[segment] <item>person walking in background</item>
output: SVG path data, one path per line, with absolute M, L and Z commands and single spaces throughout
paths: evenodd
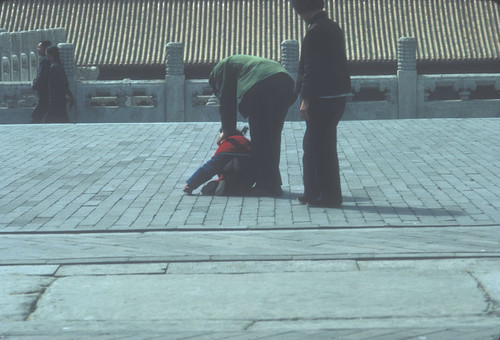
M 304 196 L 297 198 L 301 203 L 313 206 L 330 207 L 336 207 L 342 205 L 342 199 L 338 158 L 337 151 L 337 126 L 344 112 L 347 96 L 351 90 L 350 77 L 348 73 L 344 33 L 337 23 L 330 20 L 324 10 L 324 0 L 291 0 L 291 4 L 308 26 L 307 30 L 302 42 L 298 75 L 296 83 L 296 92 L 300 94 L 301 100 L 300 110 L 302 118 L 306 120 L 306 130 L 303 141 L 303 168 Z
M 46 116 L 44 121 L 47 123 L 69 123 L 66 106 L 68 101 L 73 102 L 73 97 L 69 87 L 67 77 L 60 59 L 60 53 L 58 47 L 54 46 L 49 46 L 46 51 L 47 58 L 50 62 L 49 75 L 49 105 Z
M 250 195 L 259 196 L 280 196 L 284 193 L 281 188 L 281 177 L 279 168 L 281 143 L 281 134 L 285 118 L 289 107 L 296 99 L 294 92 L 294 81 L 290 74 L 277 62 L 268 59 L 246 55 L 234 55 L 221 60 L 214 68 L 209 77 L 209 82 L 214 93 L 220 100 L 220 111 L 223 136 L 232 136 L 236 128 L 237 114 L 238 110 L 242 116 L 249 119 L 250 134 L 252 145 L 252 153 L 255 166 L 255 185 Z
M 32 114 L 31 119 L 31 123 L 41 123 L 42 120 L 48 108 L 49 104 L 49 73 L 50 63 L 46 57 L 46 49 L 51 46 L 51 42 L 46 40 L 39 43 L 37 47 L 37 51 L 39 56 L 39 64 L 37 74 L 35 78 L 32 83 L 32 89 L 37 91 L 38 97 L 38 101 Z

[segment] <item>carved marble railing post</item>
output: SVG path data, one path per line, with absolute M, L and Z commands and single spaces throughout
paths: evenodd
M 297 77 L 299 65 L 299 43 L 295 40 L 284 40 L 281 44 L 281 63 L 284 68 L 290 73 L 295 81 Z M 297 100 L 289 109 L 287 117 L 287 120 L 291 120 L 295 121 L 300 120 L 300 113 L 299 108 L 300 104 L 300 100 Z
M 19 32 L 11 32 L 10 34 L 9 32 L 11 39 L 11 51 L 10 53 L 14 55 L 20 56 L 21 50 L 21 33 Z
M 29 57 L 28 55 L 29 61 L 28 59 L 30 71 L 29 72 L 30 76 L 30 80 L 32 80 L 36 78 L 38 69 L 38 54 L 35 52 L 30 52 Z
M 53 46 L 57 46 L 59 42 L 56 39 L 54 32 L 55 32 L 53 28 L 49 28 L 42 31 L 43 40 L 47 40 L 50 41 Z M 63 43 L 64 41 L 60 42 Z
M 20 53 L 20 34 L 21 33 L 17 32 L 10 33 L 11 43 L 10 55 L 11 63 L 11 81 L 21 81 L 21 76 Z
M 50 30 L 48 29 L 39 29 L 35 30 L 37 31 L 39 39 L 39 41 L 43 41 L 48 40 L 53 44 L 56 42 L 52 41 L 51 42 Z
M 10 58 L 11 61 L 10 66 L 11 66 L 10 71 L 11 77 L 11 81 L 20 81 L 20 62 L 19 57 L 20 56 L 12 54 Z
M 36 46 L 33 45 L 32 37 L 33 38 L 32 32 L 35 32 L 33 31 L 21 31 L 20 34 L 20 49 L 21 53 L 26 53 L 24 54 L 29 55 L 29 52 L 36 50 Z
M 75 49 L 73 44 L 69 43 L 60 43 L 56 46 L 58 46 L 60 53 L 61 61 L 64 67 L 68 81 L 70 90 L 76 99 L 76 77 L 75 54 Z M 74 106 L 68 109 L 68 114 L 70 121 L 76 123 L 77 119 L 76 104 Z
M 28 45 L 29 43 L 27 40 L 29 33 L 28 31 L 20 31 L 19 34 L 19 43 L 20 49 L 19 47 L 20 53 L 19 52 L 20 63 L 20 80 L 23 81 L 28 81 L 29 79 L 29 64 L 28 60 L 29 50 L 30 50 Z
M 183 43 L 171 42 L 166 45 L 166 75 L 165 79 L 166 97 L 165 121 L 185 121 L 185 80 L 183 54 Z
M 284 40 L 281 44 L 281 64 L 288 72 L 294 76 L 298 73 L 299 61 L 299 43 L 295 40 Z
M 11 79 L 10 71 L 11 69 L 10 63 L 10 59 L 6 56 L 2 56 L 1 58 L 0 69 L 0 81 L 10 81 Z
M 38 43 L 40 42 L 39 35 L 38 31 L 34 30 L 29 30 L 31 31 L 28 31 L 23 40 L 23 43 L 26 47 L 26 53 L 32 52 L 36 52 Z
M 27 32 L 23 37 L 23 46 L 25 46 L 25 52 L 28 56 L 29 72 L 28 78 L 31 80 L 35 78 L 37 73 L 38 56 L 37 53 L 37 46 L 39 42 L 39 36 L 38 31 L 32 30 Z
M 403 37 L 398 40 L 398 69 L 397 73 L 398 83 L 398 118 L 417 118 L 417 82 L 416 59 L 416 42 L 415 38 L 407 37 Z
M 59 28 L 51 29 L 52 41 L 53 44 L 56 45 L 60 43 L 66 43 L 66 31 L 64 28 L 60 27 Z
M 20 63 L 20 80 L 23 81 L 29 81 L 29 66 L 28 57 L 26 53 L 22 53 L 21 52 L 19 61 Z
M 10 54 L 11 48 L 11 39 L 9 33 L 3 31 L 0 35 L 0 58 L 1 60 L 0 81 L 11 81 L 11 71 L 10 62 L 11 52 Z

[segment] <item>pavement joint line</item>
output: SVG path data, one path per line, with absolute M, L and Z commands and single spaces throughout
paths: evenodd
M 142 234 L 153 233 L 166 233 L 181 232 L 185 233 L 194 232 L 252 232 L 256 231 L 260 232 L 265 231 L 300 231 L 323 230 L 347 230 L 380 229 L 410 229 L 433 228 L 468 228 L 491 227 L 500 227 L 500 224 L 469 224 L 465 225 L 461 224 L 451 225 L 447 224 L 411 225 L 367 225 L 345 226 L 322 226 L 300 227 L 269 227 L 233 228 L 229 227 L 211 228 L 176 228 L 132 229 L 94 230 L 90 229 L 86 230 L 59 230 L 31 231 L 0 231 L 0 235 L 67 235 L 90 234 L 117 234 L 138 233 Z
M 356 321 L 360 319 L 357 317 L 318 317 L 314 318 L 314 317 L 310 318 L 304 317 L 297 317 L 295 318 L 279 318 L 259 319 L 253 320 L 253 324 L 260 322 L 266 322 L 289 321 L 310 321 L 333 320 L 338 320 L 349 321 L 351 320 Z M 414 318 L 414 316 L 404 315 L 399 316 L 387 315 L 380 315 L 382 316 L 366 317 L 365 316 L 361 319 L 366 320 L 371 320 L 402 319 L 402 320 Z M 483 317 L 483 315 L 478 313 L 470 313 L 469 316 L 479 317 Z M 444 314 L 439 317 L 446 319 L 455 317 L 452 315 L 448 315 Z M 419 319 L 425 319 L 425 317 L 419 317 Z
M 42 286 L 40 291 L 36 292 L 37 295 L 30 305 L 28 310 L 24 318 L 24 321 L 29 321 L 30 316 L 36 311 L 38 304 L 40 300 L 44 295 L 47 290 L 54 282 L 58 280 L 58 277 L 57 277 L 53 275 L 48 275 L 46 276 L 54 278 L 50 281 L 50 282 L 43 286 Z
M 484 312 L 488 313 L 489 314 L 496 315 L 500 314 L 497 310 L 498 308 L 498 304 L 488 291 L 488 290 L 481 281 L 481 280 L 476 277 L 473 272 L 467 270 L 467 274 L 476 282 L 477 286 L 484 296 L 486 303 L 487 301 L 487 306 Z
M 103 265 L 126 264 L 165 263 L 221 263 L 244 262 L 283 262 L 306 261 L 316 262 L 327 261 L 362 261 L 366 262 L 385 261 L 413 261 L 436 260 L 476 259 L 500 259 L 500 253 L 490 253 L 453 255 L 453 253 L 443 253 L 443 256 L 406 256 L 399 254 L 392 256 L 386 255 L 368 254 L 345 256 L 325 256 L 320 258 L 312 256 L 308 260 L 307 255 L 302 255 L 296 259 L 294 255 L 290 256 L 283 255 L 283 258 L 278 258 L 274 255 L 265 258 L 265 254 L 254 257 L 250 256 L 242 258 L 222 258 L 212 259 L 209 255 L 207 259 L 190 259 L 183 256 L 179 258 L 171 257 L 148 257 L 142 260 L 141 259 L 126 257 L 121 258 L 117 257 L 112 260 L 99 261 L 94 259 L 52 259 L 30 260 L 23 262 L 4 260 L 0 261 L 0 267 L 9 266 L 28 266 L 51 265 Z

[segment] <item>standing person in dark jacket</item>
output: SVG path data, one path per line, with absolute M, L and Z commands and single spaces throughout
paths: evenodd
M 220 111 L 223 135 L 228 136 L 233 135 L 236 128 L 237 114 L 238 110 L 249 121 L 250 133 L 252 145 L 252 153 L 255 166 L 255 179 L 256 183 L 251 194 L 257 196 L 280 196 L 284 193 L 281 188 L 281 177 L 279 169 L 281 141 L 281 134 L 285 118 L 289 107 L 296 99 L 294 92 L 294 81 L 290 74 L 278 63 L 268 59 L 246 55 L 235 55 L 224 59 L 217 64 L 210 75 L 209 81 L 214 93 L 220 100 Z
M 301 115 L 306 121 L 306 130 L 303 142 L 304 153 L 303 157 L 304 185 L 304 196 L 299 198 L 300 202 L 311 206 L 332 207 L 341 206 L 342 199 L 337 148 L 337 125 L 344 112 L 347 96 L 351 90 L 350 78 L 347 68 L 344 34 L 338 24 L 330 20 L 323 10 L 324 0 L 290 0 L 295 10 L 308 25 L 307 31 L 302 43 L 298 77 L 296 84 L 296 90 L 302 98 L 300 107 Z
M 51 45 L 51 41 L 42 41 L 37 45 L 37 50 L 39 57 L 39 64 L 36 78 L 32 81 L 32 89 L 37 91 L 38 97 L 38 101 L 32 114 L 31 119 L 31 123 L 40 123 L 48 108 L 49 104 L 49 73 L 50 63 L 46 57 L 46 49 Z
M 58 47 L 54 46 L 50 46 L 45 52 L 50 63 L 49 76 L 49 106 L 45 120 L 46 123 L 69 123 L 69 119 L 67 113 L 67 102 L 73 98 L 69 88 L 67 77 L 60 59 L 60 55 Z

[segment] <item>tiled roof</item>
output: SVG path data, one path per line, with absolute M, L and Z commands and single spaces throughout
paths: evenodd
M 163 64 L 165 60 L 165 45 L 173 40 L 185 43 L 185 62 L 190 63 L 213 63 L 228 55 L 239 53 L 252 54 L 279 60 L 280 42 L 286 39 L 302 39 L 306 26 L 293 11 L 288 0 L 60 0 L 11 0 L 0 4 L 0 26 L 10 31 L 30 30 L 40 28 L 66 27 L 67 41 L 75 44 L 76 61 L 78 65 L 128 65 Z M 346 34 L 349 59 L 353 61 L 395 61 L 397 53 L 397 39 L 402 36 L 414 36 L 418 44 L 417 52 L 419 60 L 462 61 L 495 60 L 500 58 L 500 7 L 491 0 L 326 0 L 326 8 L 332 18 L 339 22 Z

